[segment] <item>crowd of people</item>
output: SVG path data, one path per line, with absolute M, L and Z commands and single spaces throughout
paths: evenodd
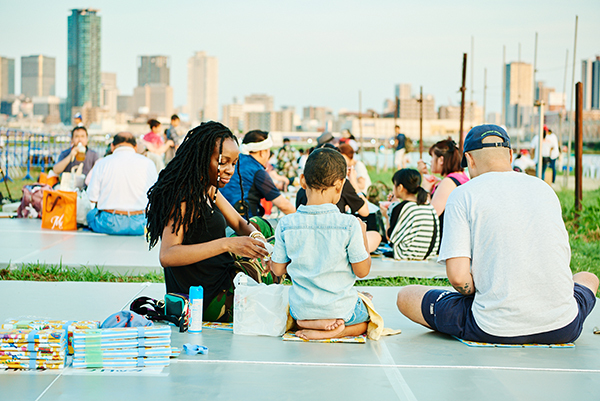
M 451 139 L 436 142 L 429 150 L 432 164 L 418 163 L 418 169 L 399 168 L 393 177 L 393 190 L 388 201 L 375 208 L 364 195 L 371 183 L 366 166 L 355 157 L 355 139 L 349 131 L 338 141 L 327 131 L 317 139 L 318 145 L 305 152 L 294 149 L 288 140 L 273 154 L 273 141 L 267 132 L 257 130 L 246 133 L 241 144 L 229 129 L 218 122 L 207 122 L 189 131 L 183 140 L 175 118 L 163 137 L 158 121 L 149 121 L 151 131 L 139 140 L 127 132 L 115 135 L 109 156 L 102 158 L 87 148 L 87 130 L 78 126 L 72 132 L 72 147 L 64 152 L 54 168 L 57 173 L 81 163 L 89 177 L 88 194 L 95 207 L 87 216 L 90 230 L 112 234 L 147 235 L 151 248 L 159 244 L 167 292 L 187 294 L 191 286 L 203 285 L 205 320 L 225 322 L 233 319 L 233 278 L 238 271 L 248 272 L 240 258 L 269 260 L 259 267 L 257 279 L 268 274 L 278 283 L 285 274 L 291 279 L 290 312 L 300 329 L 296 335 L 309 340 L 363 334 L 370 316 L 354 285 L 356 279 L 369 275 L 372 255 L 382 242 L 389 242 L 395 259 L 424 260 L 438 255 L 438 262 L 446 265 L 448 277 L 456 291 L 432 290 L 428 287 L 406 286 L 398 293 L 397 309 L 415 323 L 471 341 L 511 343 L 533 342 L 550 343 L 574 341 L 580 334 L 583 322 L 594 306 L 599 279 L 591 273 L 570 274 L 568 239 L 557 198 L 551 188 L 536 178 L 513 171 L 510 138 L 503 128 L 493 125 L 476 126 L 466 136 L 463 153 Z M 284 214 L 274 229 L 263 218 L 269 201 Z M 510 231 L 510 221 L 530 221 L 522 236 L 515 238 Z M 294 206 L 284 194 L 294 183 L 299 185 Z M 398 126 L 396 139 L 396 153 L 405 147 Z M 164 158 L 169 149 L 173 150 L 170 160 Z

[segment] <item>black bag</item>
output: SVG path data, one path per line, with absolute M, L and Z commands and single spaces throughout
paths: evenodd
M 179 327 L 179 331 L 183 332 L 187 331 L 189 324 L 189 318 L 190 314 L 189 301 L 185 295 L 173 293 L 167 293 L 164 300 L 157 300 L 147 297 L 140 297 L 134 300 L 130 306 L 130 310 L 139 314 L 153 321 L 167 321 L 172 323 Z

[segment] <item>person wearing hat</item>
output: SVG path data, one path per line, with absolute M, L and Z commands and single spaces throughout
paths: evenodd
M 235 167 L 235 172 L 230 179 L 220 191 L 230 204 L 242 215 L 247 213 L 249 217 L 262 216 L 266 213 L 260 202 L 262 198 L 271 201 L 285 214 L 295 213 L 296 209 L 284 195 L 278 190 L 266 169 L 273 143 L 267 132 L 256 130 L 252 130 L 245 135 L 240 148 L 239 160 Z M 240 188 L 240 177 L 242 182 L 243 194 Z
M 325 132 L 317 138 L 318 147 L 324 144 L 333 142 L 334 138 L 333 134 L 330 132 Z
M 398 309 L 410 319 L 428 328 L 466 340 L 480 342 L 514 344 L 537 343 L 548 344 L 574 342 L 581 333 L 584 321 L 594 307 L 599 281 L 594 274 L 587 272 L 571 274 L 569 238 L 562 218 L 560 202 L 552 189 L 537 178 L 512 171 L 510 139 L 504 129 L 495 125 L 479 125 L 470 130 L 464 142 L 463 166 L 467 166 L 472 179 L 454 190 L 450 195 L 446 207 L 446 220 L 438 262 L 445 265 L 448 279 L 456 291 L 439 290 L 424 286 L 407 286 L 400 290 L 397 300 Z M 513 223 L 527 221 L 520 236 L 513 235 Z
M 79 112 L 74 115 L 74 126 L 77 127 L 83 127 L 84 125 L 82 120 L 82 116 L 80 112 Z

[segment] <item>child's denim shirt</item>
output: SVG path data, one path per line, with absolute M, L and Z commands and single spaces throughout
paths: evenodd
M 290 263 L 287 267 L 287 271 L 293 283 L 289 293 L 289 302 L 292 313 L 298 320 L 313 319 L 328 319 L 339 318 L 347 320 L 351 317 L 358 298 L 357 291 L 353 288 L 356 278 L 350 264 L 360 262 L 368 258 L 360 225 L 355 216 L 340 213 L 338 207 L 332 204 L 300 206 L 296 213 L 284 216 L 277 225 L 275 236 L 275 249 L 271 259 L 277 263 Z

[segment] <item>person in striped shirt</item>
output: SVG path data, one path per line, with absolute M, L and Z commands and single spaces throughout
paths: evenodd
M 438 253 L 440 238 L 440 225 L 436 211 L 428 201 L 428 192 L 421 187 L 421 175 L 417 170 L 405 168 L 396 172 L 392 179 L 394 186 L 394 197 L 403 201 L 392 203 L 387 211 L 383 210 L 388 222 L 387 236 L 393 248 L 394 258 L 404 260 L 423 260 Z

